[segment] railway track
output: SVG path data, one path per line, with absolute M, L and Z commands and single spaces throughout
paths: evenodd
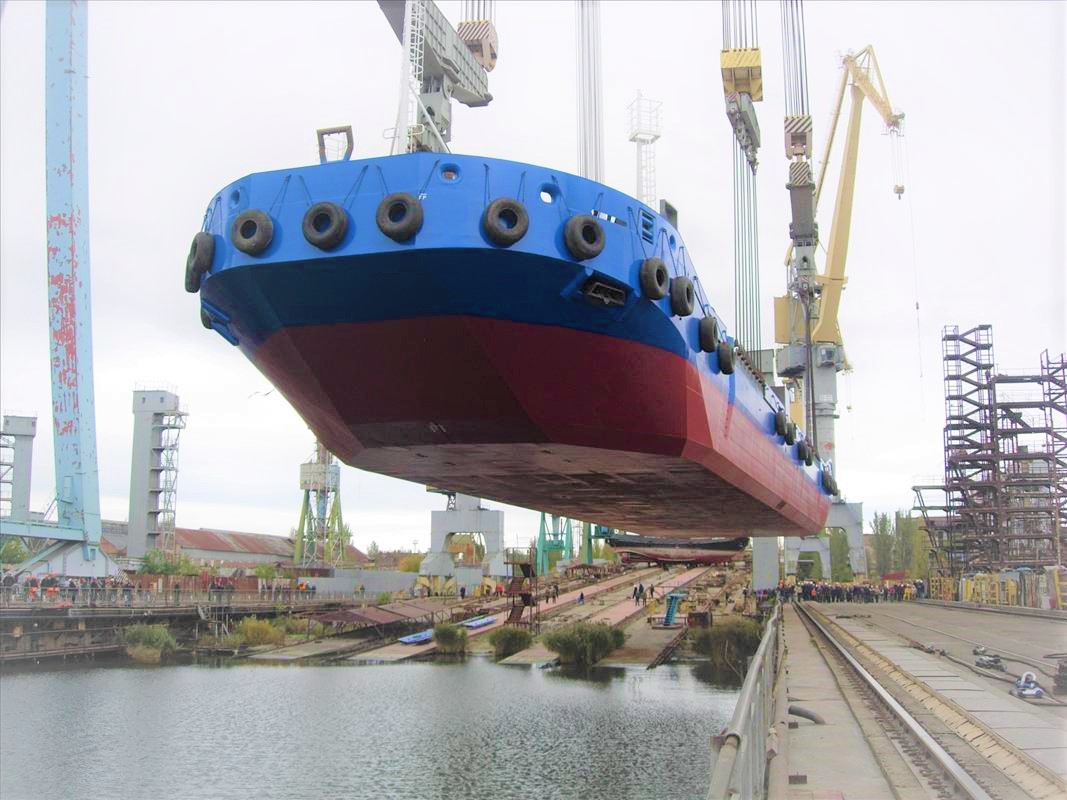
M 833 672 L 843 694 L 865 734 L 879 765 L 898 800 L 929 798 L 952 800 L 957 798 L 1007 800 L 1030 798 L 1057 798 L 1067 796 L 1067 782 L 1031 760 L 967 712 L 911 677 L 813 609 L 797 604 L 797 612 Z

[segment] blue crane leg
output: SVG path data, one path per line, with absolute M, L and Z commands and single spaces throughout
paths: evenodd
M 87 3 L 74 0 L 48 0 L 46 13 L 46 159 L 48 289 L 55 468 L 60 526 L 83 530 L 83 549 L 86 560 L 95 558 L 101 534 L 95 428 L 90 291 L 87 120 Z

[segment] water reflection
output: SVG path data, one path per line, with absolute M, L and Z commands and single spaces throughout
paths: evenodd
M 624 680 L 626 676 L 626 670 L 619 668 L 568 665 L 554 668 L 545 672 L 549 680 L 580 681 L 588 685 L 606 687 L 613 682 Z
M 532 670 L 501 667 L 481 658 L 459 663 L 351 667 L 321 666 L 256 669 L 241 665 L 226 669 L 189 665 L 156 668 L 74 669 L 2 675 L 0 684 L 0 795 L 6 800 L 46 797 L 50 800 L 130 797 L 201 798 L 481 798 L 506 799 L 591 797 L 684 799 L 704 797 L 708 786 L 709 738 L 729 721 L 737 695 L 699 676 L 692 665 L 667 665 L 656 669 Z
M 693 663 L 693 676 L 698 680 L 712 687 L 725 690 L 739 690 L 743 682 L 742 677 L 737 674 L 736 670 L 727 665 L 715 665 L 706 661 Z

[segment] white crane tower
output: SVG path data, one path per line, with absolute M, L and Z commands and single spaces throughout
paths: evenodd
M 661 137 L 661 102 L 642 97 L 640 90 L 638 96 L 628 107 L 629 129 L 629 140 L 637 145 L 636 152 L 636 198 L 649 207 L 655 207 L 656 195 L 655 143 Z

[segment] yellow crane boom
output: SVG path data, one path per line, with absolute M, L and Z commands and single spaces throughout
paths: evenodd
M 846 92 L 852 95 L 835 205 L 831 224 L 824 271 L 814 277 L 818 288 L 818 298 L 807 316 L 796 297 L 790 294 L 775 298 L 775 336 L 778 343 L 784 345 L 803 345 L 810 341 L 812 348 L 835 344 L 840 350 L 833 366 L 835 372 L 847 366 L 839 322 L 841 294 L 847 282 L 846 267 L 855 185 L 862 111 L 865 98 L 873 105 L 891 134 L 901 133 L 904 114 L 894 112 L 873 47 L 868 46 L 842 58 L 843 71 L 835 102 L 833 116 L 816 183 L 814 201 L 817 206 L 823 188 Z M 833 457 L 832 421 L 837 412 L 827 409 L 827 413 L 815 413 L 816 419 L 822 418 L 823 426 L 816 425 L 816 435 L 825 456 Z M 796 420 L 805 420 L 806 404 L 804 374 L 794 374 L 790 380 L 794 389 L 790 415 Z M 786 256 L 786 265 L 792 264 L 793 250 L 791 245 Z M 904 187 L 898 183 L 893 190 L 900 196 Z M 821 367 L 829 367 L 826 357 L 820 357 Z M 820 397 L 826 397 L 826 391 L 816 391 Z M 810 337 L 805 327 L 811 325 Z M 836 390 L 832 402 L 836 406 Z

